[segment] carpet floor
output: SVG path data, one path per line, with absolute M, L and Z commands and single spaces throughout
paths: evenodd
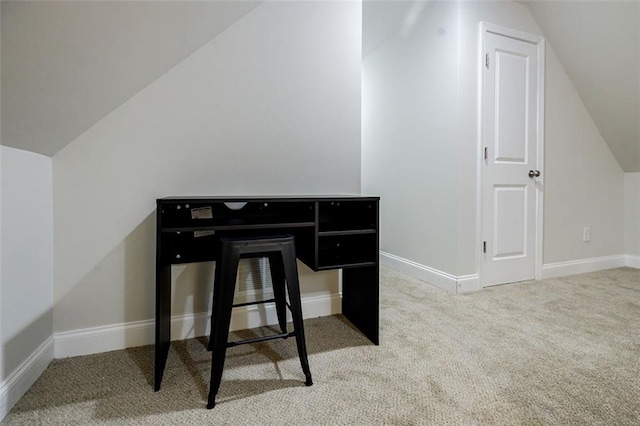
M 87 356 L 55 360 L 1 423 L 11 424 L 175 424 L 266 425 L 270 424 L 333 425 L 526 425 L 549 424 L 640 425 L 640 269 L 622 268 L 575 276 L 499 286 L 468 295 L 453 295 L 383 266 L 381 270 L 380 346 L 374 346 L 339 315 L 305 320 L 308 352 L 314 385 L 306 388 L 293 338 L 229 348 L 222 383 L 214 410 L 205 410 L 209 382 L 210 360 L 205 338 L 174 342 L 170 351 L 161 391 L 154 393 L 152 387 L 153 346 L 147 346 Z M 268 327 L 233 333 L 233 338 L 246 338 L 274 331 Z

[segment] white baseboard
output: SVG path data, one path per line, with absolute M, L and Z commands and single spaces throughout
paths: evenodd
M 45 341 L 29 357 L 0 384 L 0 420 L 2 420 L 9 412 L 13 406 L 26 392 L 41 375 L 53 359 L 54 355 L 54 342 L 51 336 Z
M 457 277 L 457 292 L 461 294 L 474 292 L 478 291 L 482 289 L 479 278 L 478 274 L 462 276 Z
M 628 255 L 626 255 L 625 266 L 635 268 L 639 268 L 640 270 L 640 256 Z
M 615 256 L 610 256 L 577 260 L 564 262 L 551 263 L 543 265 L 543 279 L 586 273 L 626 266 L 627 260 L 627 256 L 623 255 L 617 255 Z
M 479 278 L 477 274 L 458 277 L 395 255 L 380 251 L 380 259 L 382 264 L 405 273 L 435 286 L 454 293 L 466 293 L 480 290 Z
M 141 321 L 62 332 L 54 334 L 55 346 L 54 357 L 59 358 L 86 355 L 152 344 L 155 338 L 155 320 Z M 265 325 L 278 324 L 274 304 L 246 306 L 234 309 L 231 324 L 231 330 L 240 330 Z M 210 333 L 210 315 L 207 312 L 171 317 L 171 334 L 172 340 L 181 340 L 206 335 Z M 304 317 L 309 318 L 336 314 L 341 312 L 341 298 L 339 294 L 304 297 L 302 301 Z

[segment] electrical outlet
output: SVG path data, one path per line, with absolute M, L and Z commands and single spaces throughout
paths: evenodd
M 591 232 L 590 227 L 584 227 L 583 230 L 583 242 L 590 242 L 591 238 Z

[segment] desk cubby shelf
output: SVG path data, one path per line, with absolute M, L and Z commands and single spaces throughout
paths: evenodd
M 366 230 L 377 230 L 378 216 L 377 202 L 373 201 L 351 200 L 333 200 L 318 202 L 319 233 L 332 232 Z
M 377 237 L 377 233 L 347 233 L 343 232 L 338 234 L 324 235 L 319 235 L 318 242 L 318 267 L 326 267 L 332 265 L 344 265 L 365 264 L 377 262 L 378 254 L 376 241 Z

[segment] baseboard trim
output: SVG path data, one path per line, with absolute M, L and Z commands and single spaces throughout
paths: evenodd
M 54 341 L 52 337 L 49 337 L 15 370 L 0 385 L 0 421 L 4 418 L 15 404 L 27 391 L 46 369 L 54 357 Z
M 380 251 L 380 259 L 382 264 L 405 273 L 430 284 L 453 293 L 467 293 L 480 290 L 480 285 L 479 278 L 477 274 L 461 276 L 456 276 L 447 273 L 392 254 Z
M 611 269 L 625 266 L 628 260 L 626 255 L 618 255 L 614 256 L 610 256 L 577 260 L 564 262 L 551 263 L 543 265 L 543 279 L 549 278 L 553 278 L 571 275 L 594 272 L 602 270 Z
M 86 355 L 146 345 L 153 344 L 155 336 L 155 320 L 139 321 L 56 333 L 54 337 L 55 345 L 54 358 L 61 358 Z M 240 330 L 268 324 L 277 324 L 277 318 L 275 308 L 271 303 L 267 305 L 253 305 L 234 309 L 231 324 L 231 330 Z M 201 336 L 208 335 L 210 331 L 210 315 L 206 313 L 191 314 L 171 317 L 171 332 L 172 340 L 181 340 Z M 336 294 L 305 297 L 302 301 L 304 317 L 309 318 L 337 314 L 341 312 L 341 296 Z
M 640 256 L 628 255 L 626 255 L 625 264 L 625 266 L 640 269 Z
M 457 277 L 457 292 L 461 294 L 474 292 L 478 291 L 482 289 L 479 278 L 479 274 L 470 275 Z

